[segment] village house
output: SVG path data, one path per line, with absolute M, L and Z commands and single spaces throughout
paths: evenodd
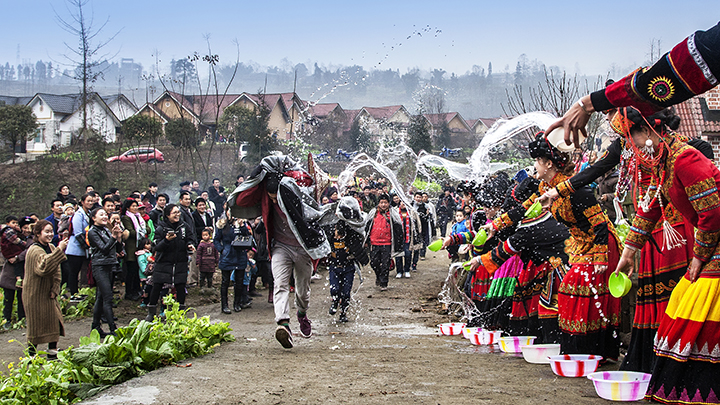
M 703 94 L 694 97 L 674 106 L 675 111 L 681 119 L 680 126 L 678 130 L 680 134 L 695 138 L 700 138 L 709 142 L 712 146 L 716 165 L 720 166 L 720 89 L 717 87 Z
M 371 136 L 372 141 L 376 142 L 382 139 L 402 137 L 406 136 L 408 127 L 411 119 L 411 115 L 403 105 L 395 105 L 394 106 L 374 107 L 363 107 L 354 119 L 359 121 L 360 123 Z
M 9 105 L 16 104 L 21 104 L 29 106 L 37 118 L 38 126 L 35 137 L 19 147 L 19 153 L 45 153 L 54 147 L 61 147 L 70 145 L 72 139 L 83 128 L 82 94 L 74 94 L 58 95 L 43 93 L 38 93 L 31 97 L 14 97 L 0 96 L 0 100 Z M 123 95 L 101 96 L 95 92 L 88 94 L 87 117 L 87 125 L 99 133 L 106 142 L 115 142 L 123 117 L 129 117 L 137 111 L 137 107 Z
M 430 124 L 432 137 L 438 137 L 442 128 L 446 124 L 450 132 L 450 144 L 446 145 L 437 145 L 448 147 L 468 147 L 477 145 L 477 139 L 474 137 L 471 129 L 459 113 L 455 112 L 447 112 L 449 113 L 431 114 L 423 114 Z

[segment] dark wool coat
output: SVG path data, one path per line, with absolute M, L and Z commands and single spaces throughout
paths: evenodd
M 43 247 L 36 243 L 31 246 L 26 254 L 25 269 L 25 276 L 23 288 L 23 302 L 25 309 L 27 321 L 27 338 L 29 343 L 36 345 L 58 341 L 60 336 L 65 336 L 63 320 L 60 305 L 57 298 L 60 293 L 61 273 L 60 264 L 67 259 L 65 253 L 60 249 L 51 244 L 49 246 L 51 253 L 47 254 Z
M 155 248 L 156 252 L 155 256 L 155 267 L 153 275 L 153 282 L 159 283 L 185 284 L 187 280 L 189 267 L 188 262 L 188 245 L 193 243 L 192 235 L 195 233 L 185 222 L 181 220 L 175 223 L 171 223 L 166 220 L 161 222 L 155 232 Z M 165 238 L 169 230 L 175 231 L 176 237 L 170 241 Z

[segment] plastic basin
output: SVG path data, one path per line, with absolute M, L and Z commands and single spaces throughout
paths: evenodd
M 467 325 L 464 323 L 444 323 L 438 325 L 440 335 L 450 336 L 459 335 L 462 333 L 462 329 Z
M 556 375 L 566 377 L 583 377 L 596 371 L 602 356 L 596 355 L 586 355 L 578 354 L 566 355 L 550 356 L 549 360 L 552 370 Z
M 428 245 L 428 249 L 434 252 L 437 252 L 441 250 L 443 244 L 443 240 L 441 239 L 437 239 Z
M 523 357 L 528 363 L 539 364 L 550 364 L 549 356 L 557 356 L 560 352 L 560 344 L 539 344 L 537 345 L 528 345 L 520 347 Z
M 525 217 L 530 219 L 535 218 L 541 214 L 542 212 L 542 206 L 540 202 L 539 201 L 535 201 L 526 211 L 525 213 Z
M 464 327 L 466 328 L 462 328 L 462 334 L 465 339 L 470 339 L 470 335 L 474 333 L 478 333 L 484 330 L 482 329 L 484 328 L 476 327 Z
M 521 353 L 521 346 L 525 346 L 532 345 L 536 337 L 534 336 L 511 336 L 507 337 L 501 337 L 498 341 L 501 350 L 506 353 Z
M 616 298 L 620 298 L 628 294 L 632 286 L 632 282 L 626 274 L 621 272 L 617 273 L 613 272 L 609 277 L 608 282 L 608 288 L 612 296 Z
M 473 245 L 477 247 L 485 244 L 488 238 L 487 232 L 483 229 L 482 229 L 478 232 L 477 232 L 472 242 Z
M 651 374 L 638 372 L 620 371 L 607 371 L 605 372 L 597 372 L 589 374 L 587 378 L 592 380 L 597 394 L 603 399 L 615 401 L 637 401 L 643 398 L 648 388 L 651 377 Z
M 501 335 L 502 331 L 494 330 L 482 330 L 482 331 L 470 334 L 469 337 L 470 342 L 475 345 L 489 345 L 496 344 Z

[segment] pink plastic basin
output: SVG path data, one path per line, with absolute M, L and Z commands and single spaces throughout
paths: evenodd
M 464 327 L 466 328 L 462 328 L 462 334 L 465 339 L 470 339 L 470 335 L 474 333 L 478 333 L 484 330 L 482 329 L 484 328 L 476 327 Z
M 602 356 L 596 355 L 583 355 L 579 354 L 567 355 L 549 356 L 550 364 L 553 371 L 556 375 L 566 377 L 583 377 L 596 371 L 599 363 L 602 359 Z
M 598 372 L 589 374 L 587 378 L 592 380 L 597 394 L 603 399 L 617 401 L 637 401 L 643 398 L 648 388 L 651 376 L 652 375 L 640 372 L 618 371 L 609 371 L 607 372 Z
M 462 333 L 462 329 L 467 325 L 464 323 L 446 323 L 437 325 L 439 329 L 439 333 L 442 335 L 449 336 L 459 335 Z
M 497 340 L 500 338 L 502 331 L 498 331 L 482 330 L 482 331 L 470 334 L 469 339 L 472 344 L 477 345 L 491 345 L 497 343 Z
M 500 348 L 503 352 L 510 353 L 521 353 L 521 346 L 525 346 L 532 345 L 536 337 L 534 336 L 511 336 L 509 337 L 501 337 L 498 341 Z

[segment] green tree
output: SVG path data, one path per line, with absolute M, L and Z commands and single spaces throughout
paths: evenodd
M 170 120 L 165 126 L 165 133 L 166 137 L 173 147 L 180 149 L 188 149 L 194 146 L 198 143 L 198 131 L 194 124 L 188 119 L 180 118 L 178 119 Z
M 30 107 L 22 105 L 14 105 L 6 106 L 0 106 L 0 138 L 5 141 L 11 144 L 12 150 L 12 155 L 13 165 L 15 162 L 15 148 L 20 142 L 24 142 L 31 139 L 38 127 L 35 116 Z
M 238 145 L 247 142 L 249 146 L 248 156 L 245 158 L 251 162 L 256 162 L 278 147 L 276 136 L 270 132 L 268 125 L 270 111 L 264 100 L 262 93 L 257 107 L 253 109 L 238 105 L 234 105 L 226 108 L 220 120 L 218 125 L 220 133 L 229 138 L 233 138 Z
M 408 130 L 408 145 L 415 153 L 419 153 L 421 150 L 430 151 L 432 150 L 432 143 L 429 124 L 421 112 L 416 115 L 412 116 Z
M 122 124 L 122 132 L 126 139 L 137 144 L 144 143 L 155 145 L 157 140 L 162 134 L 162 125 L 160 121 L 152 117 L 145 115 L 134 115 L 127 119 Z

